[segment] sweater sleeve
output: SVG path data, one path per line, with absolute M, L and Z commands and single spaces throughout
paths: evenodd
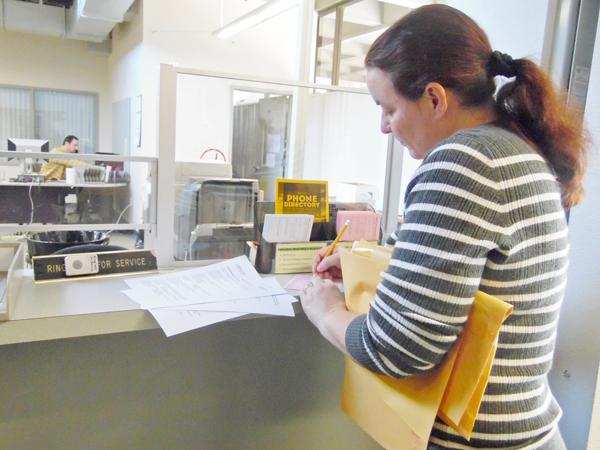
M 87 165 L 86 161 L 79 160 L 75 159 L 50 159 L 49 162 L 55 164 L 64 166 L 70 168 L 78 166 Z
M 70 167 L 68 168 L 89 164 L 85 161 L 76 159 L 49 159 L 49 163 L 66 167 Z M 63 146 L 51 149 L 50 153 L 62 153 L 63 155 L 66 151 Z
M 356 361 L 373 371 L 396 377 L 402 377 L 426 371 L 436 366 L 450 349 L 462 330 L 480 282 L 488 253 L 507 244 L 501 211 L 497 198 L 498 186 L 489 159 L 480 153 L 468 147 L 448 144 L 431 151 L 407 187 L 404 220 L 397 232 L 394 248 L 388 269 L 384 272 L 368 314 L 357 317 L 348 327 L 345 338 L 348 351 Z

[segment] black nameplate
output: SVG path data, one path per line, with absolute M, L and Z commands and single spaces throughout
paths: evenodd
M 37 256 L 32 257 L 32 262 L 34 273 L 34 279 L 36 282 L 56 280 L 76 279 L 109 276 L 157 270 L 157 262 L 155 254 L 152 250 L 125 250 L 121 251 L 115 251 L 59 255 Z M 68 276 L 66 271 L 65 262 L 66 257 L 72 258 L 80 254 L 82 258 L 94 258 L 97 256 L 94 267 L 94 273 L 87 273 Z

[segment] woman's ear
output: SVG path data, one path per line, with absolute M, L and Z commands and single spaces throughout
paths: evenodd
M 422 99 L 424 101 L 424 105 L 426 109 L 433 118 L 442 118 L 448 109 L 448 98 L 446 89 L 440 84 L 436 82 L 431 82 L 426 85 Z

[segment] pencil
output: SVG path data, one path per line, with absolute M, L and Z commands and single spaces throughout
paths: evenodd
M 326 253 L 325 257 L 326 257 L 330 256 L 333 252 L 336 246 L 340 240 L 347 228 L 350 222 L 349 218 L 348 220 L 346 220 L 343 226 L 340 230 L 338 234 Z

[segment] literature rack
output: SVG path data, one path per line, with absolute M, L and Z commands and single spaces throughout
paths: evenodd
M 256 248 L 256 252 L 250 251 L 249 256 L 258 271 L 262 273 L 293 273 L 310 272 L 312 260 L 315 252 L 319 249 L 328 245 L 336 236 L 336 218 L 338 210 L 367 211 L 374 211 L 369 203 L 333 202 L 329 204 L 329 222 L 317 222 L 313 224 L 309 242 L 287 243 L 275 243 L 267 242 L 262 236 L 265 215 L 275 213 L 275 202 L 260 201 L 255 203 L 254 220 L 254 228 Z M 352 242 L 340 242 L 340 246 L 350 246 Z

